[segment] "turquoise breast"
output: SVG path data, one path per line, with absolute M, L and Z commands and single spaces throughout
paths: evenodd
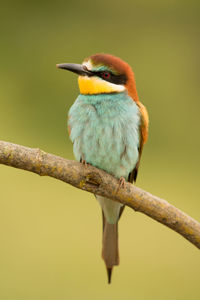
M 140 119 L 140 112 L 136 103 L 130 98 L 126 92 L 121 93 L 90 95 L 79 95 L 69 112 L 69 125 L 71 129 L 70 137 L 73 143 L 73 148 L 75 156 L 78 161 L 82 158 L 88 163 L 104 170 L 118 178 L 122 176 L 127 179 L 130 172 L 134 169 L 139 157 L 138 151 L 140 135 L 139 133 Z

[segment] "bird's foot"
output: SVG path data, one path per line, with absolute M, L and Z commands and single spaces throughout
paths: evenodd
M 88 163 L 87 163 L 85 159 L 81 158 L 80 162 L 86 167 L 90 164 Z
M 119 187 L 121 188 L 125 188 L 125 185 L 126 181 L 124 177 L 120 177 L 119 182 Z
M 87 164 L 86 160 L 82 160 L 81 163 L 85 166 L 87 167 Z

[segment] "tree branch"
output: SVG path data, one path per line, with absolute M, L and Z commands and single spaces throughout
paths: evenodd
M 170 204 L 166 201 L 151 194 L 129 183 L 126 183 L 125 189 L 119 188 L 119 181 L 108 173 L 89 165 L 86 167 L 77 162 L 65 159 L 45 152 L 39 149 L 34 149 L 6 142 L 0 140 L 0 164 L 2 164 L 29 171 L 36 173 L 42 176 L 50 176 L 63 181 L 83 190 L 109 198 L 115 201 L 120 202 L 132 208 L 136 211 L 142 212 L 157 221 L 167 226 L 180 234 L 198 248 L 200 249 L 200 223 Z

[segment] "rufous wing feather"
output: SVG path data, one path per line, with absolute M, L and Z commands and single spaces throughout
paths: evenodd
M 132 183 L 136 181 L 141 158 L 143 147 L 146 142 L 148 138 L 148 130 L 149 120 L 148 113 L 146 108 L 141 102 L 137 102 L 137 104 L 140 110 L 141 117 L 140 128 L 139 127 L 140 133 L 140 144 L 138 149 L 139 153 L 139 158 L 137 163 L 135 167 L 131 173 L 129 174 L 128 181 Z

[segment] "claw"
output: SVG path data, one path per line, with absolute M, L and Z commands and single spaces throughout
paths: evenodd
M 82 160 L 82 162 L 81 163 L 85 166 L 87 167 L 87 163 L 86 160 Z
M 81 158 L 80 162 L 81 162 L 86 168 L 88 164 L 87 164 L 86 160 L 85 160 Z
M 120 177 L 119 182 L 120 189 L 121 188 L 125 188 L 125 185 L 126 181 L 124 177 Z

